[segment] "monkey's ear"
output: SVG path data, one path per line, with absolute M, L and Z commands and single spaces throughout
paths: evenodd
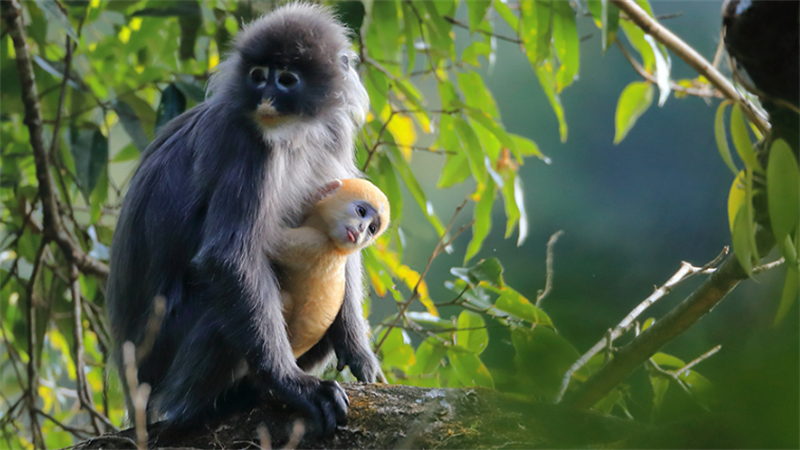
M 337 190 L 342 186 L 342 181 L 338 179 L 332 181 L 327 183 L 321 188 L 317 192 L 312 199 L 312 204 L 318 202 L 324 198 L 331 194 Z

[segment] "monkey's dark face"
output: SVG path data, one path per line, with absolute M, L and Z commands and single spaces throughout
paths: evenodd
M 240 87 L 235 94 L 245 110 L 255 112 L 258 120 L 264 125 L 271 127 L 298 117 L 312 118 L 326 110 L 336 101 L 337 93 L 342 91 L 344 80 L 350 68 L 348 55 L 349 44 L 341 27 L 331 20 L 321 20 L 320 15 L 305 16 L 301 7 L 292 14 L 286 14 L 282 17 L 270 16 L 256 22 L 245 30 L 236 45 L 239 57 L 236 72 L 237 83 Z

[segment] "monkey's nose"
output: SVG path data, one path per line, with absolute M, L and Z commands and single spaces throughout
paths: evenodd
M 357 227 L 359 232 L 363 232 L 365 229 L 365 224 L 363 223 L 359 223 Z

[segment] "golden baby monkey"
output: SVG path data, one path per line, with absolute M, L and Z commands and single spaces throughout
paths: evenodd
M 284 228 L 283 240 L 277 260 L 283 272 L 281 283 L 284 316 L 294 357 L 298 358 L 318 343 L 338 315 L 345 293 L 345 267 L 347 256 L 368 246 L 385 231 L 389 223 L 390 209 L 387 197 L 369 181 L 358 179 L 343 179 L 329 183 L 320 194 L 322 198 L 307 213 L 299 228 Z

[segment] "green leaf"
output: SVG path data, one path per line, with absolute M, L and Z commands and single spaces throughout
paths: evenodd
M 649 377 L 651 385 L 653 392 L 653 408 L 657 410 L 661 407 L 666 393 L 669 387 L 670 381 L 663 376 L 657 375 L 651 375 Z
M 410 339 L 403 330 L 395 328 L 390 331 L 381 348 L 382 360 L 384 365 L 397 367 L 402 369 L 415 362 L 415 358 L 414 351 L 410 344 Z M 378 342 L 382 339 L 385 332 L 384 330 L 379 337 Z
M 622 28 L 625 35 L 633 46 L 642 57 L 642 65 L 647 72 L 652 73 L 655 62 L 655 55 L 652 47 L 648 44 L 644 38 L 644 32 L 637 26 L 631 22 L 623 20 L 618 23 Z
M 124 147 L 112 158 L 111 163 L 116 163 L 129 161 L 137 159 L 139 157 L 140 153 L 136 146 L 131 143 Z
M 386 195 L 389 200 L 390 208 L 391 222 L 399 224 L 402 216 L 403 206 L 402 194 L 399 183 L 391 163 L 385 155 L 379 153 L 378 160 L 377 171 L 372 173 L 370 177 L 371 181 L 377 185 Z
M 464 152 L 458 152 L 454 154 L 448 154 L 436 187 L 440 189 L 450 187 L 463 182 L 468 179 L 471 173 L 469 162 Z
M 90 220 L 92 224 L 96 223 L 100 220 L 102 212 L 102 207 L 105 205 L 107 198 L 109 183 L 108 167 L 106 166 L 100 173 L 97 184 L 90 197 Z
M 149 143 L 149 140 L 140 121 L 132 107 L 123 101 L 116 101 L 113 105 L 113 109 L 117 114 L 124 129 L 131 139 L 131 140 L 140 152 L 144 151 L 147 147 Z
M 597 402 L 592 408 L 594 410 L 601 413 L 606 414 L 610 414 L 614 406 L 618 404 L 623 398 L 623 394 L 620 390 L 615 388 L 611 390 L 611 392 L 602 399 Z
M 773 325 L 775 326 L 779 325 L 797 300 L 800 289 L 800 276 L 797 269 L 793 267 L 788 267 L 785 279 L 784 286 L 780 303 Z
M 393 145 L 385 146 L 388 150 L 387 154 L 392 163 L 394 168 L 400 175 L 409 191 L 428 220 L 434 227 L 439 235 L 443 235 L 446 230 L 434 212 L 431 204 L 427 199 L 424 191 L 419 184 L 411 169 L 397 147 Z M 391 139 L 387 135 L 386 140 Z
M 480 195 L 480 198 L 477 203 L 474 210 L 474 222 L 472 228 L 472 238 L 469 243 L 464 258 L 464 265 L 480 251 L 483 243 L 491 229 L 491 223 L 492 219 L 491 215 L 495 192 L 495 185 L 491 178 L 488 178 Z
M 75 165 L 75 170 L 76 180 L 84 196 L 88 198 L 96 186 L 102 171 L 106 168 L 108 161 L 108 143 L 107 139 L 97 127 L 93 125 L 90 129 L 80 129 L 74 126 L 70 128 L 70 149 Z
M 492 49 L 491 45 L 485 42 L 477 41 L 473 41 L 463 50 L 461 57 L 462 62 L 470 64 L 475 67 L 481 67 L 481 64 L 478 58 L 482 55 L 488 62 L 492 53 Z
M 36 3 L 43 13 L 48 23 L 55 23 L 67 33 L 75 42 L 79 42 L 79 39 L 75 30 L 66 14 L 61 10 L 57 1 L 53 0 L 36 0 Z
M 740 105 L 737 102 L 733 107 L 731 114 L 731 131 L 733 142 L 739 156 L 747 167 L 751 168 L 758 172 L 763 172 L 749 137 L 747 129 Z
M 576 79 L 579 68 L 579 57 L 580 53 L 579 44 L 579 39 L 576 26 L 575 15 L 569 2 L 565 1 L 554 1 L 552 4 L 554 9 L 553 24 L 553 44 L 560 66 L 556 74 L 556 92 L 560 93 L 564 88 L 568 86 Z
M 384 109 L 387 103 L 387 99 L 389 88 L 389 79 L 381 72 L 373 67 L 368 65 L 364 82 L 371 102 L 372 110 L 379 114 Z
M 751 234 L 753 231 L 752 226 L 747 213 L 747 207 L 745 206 L 738 210 L 734 223 L 732 242 L 734 251 L 741 266 L 748 276 L 752 272 L 753 264 L 753 251 L 750 244 L 751 238 Z
M 443 319 L 432 314 L 426 311 L 426 312 L 409 311 L 405 314 L 409 320 L 422 325 L 441 328 L 452 329 L 453 325 L 452 321 Z
M 653 96 L 653 88 L 651 84 L 646 82 L 631 82 L 623 91 L 618 101 L 615 117 L 615 133 L 614 144 L 621 142 L 633 126 L 639 117 L 648 109 L 652 102 Z
M 502 145 L 510 150 L 514 154 L 518 161 L 522 161 L 522 157 L 517 148 L 516 143 L 497 121 L 486 112 L 469 106 L 460 102 L 459 101 L 459 106 L 467 110 L 466 112 L 470 119 L 478 123 L 495 135 Z
M 568 131 L 563 108 L 556 87 L 555 78 L 553 72 L 552 61 L 546 61 L 545 63 L 535 68 L 535 72 L 540 83 L 557 118 L 559 125 L 559 131 L 561 142 L 566 142 Z
M 724 117 L 725 109 L 732 102 L 728 100 L 721 103 L 717 110 L 715 118 L 715 136 L 719 152 L 724 162 L 731 170 L 735 176 L 739 173 L 733 161 L 732 156 L 727 141 L 727 135 L 725 127 Z
M 186 96 L 174 83 L 170 83 L 162 92 L 161 99 L 157 110 L 155 128 L 156 133 L 168 122 L 182 113 L 186 110 Z
M 407 63 L 408 64 L 407 71 L 409 73 L 413 72 L 416 56 L 416 49 L 415 47 L 417 39 L 420 35 L 419 22 L 410 5 L 408 2 L 401 2 L 403 14 L 403 25 L 405 38 Z
M 714 399 L 713 396 L 713 385 L 703 376 L 696 371 L 690 369 L 682 373 L 679 378 L 689 389 L 693 397 L 702 408 L 709 410 Z
M 383 60 L 394 62 L 399 61 L 400 49 L 400 32 L 398 8 L 398 4 L 396 0 L 381 0 L 373 4 L 370 27 L 374 27 L 376 36 L 382 51 Z M 391 70 L 394 69 L 399 74 L 399 65 L 387 65 L 387 69 Z
M 483 281 L 488 283 L 494 286 L 503 287 L 504 283 L 502 278 L 503 268 L 499 261 L 495 258 L 489 258 L 481 261 L 476 265 L 468 268 L 451 268 L 450 272 L 461 279 L 473 286 L 478 284 Z
M 489 91 L 486 87 L 479 73 L 472 71 L 460 72 L 457 74 L 459 87 L 464 96 L 466 104 L 472 107 L 486 112 L 494 118 L 500 118 L 500 114 L 494 99 Z
M 441 1 L 428 1 L 421 2 L 425 9 L 421 9 L 418 3 L 416 7 L 422 17 L 422 23 L 426 31 L 424 35 L 428 44 L 431 46 L 430 50 L 434 65 L 438 65 L 444 57 L 455 58 L 455 51 L 453 39 L 451 35 L 452 26 L 444 19 L 438 8 L 444 6 L 444 10 L 449 8 Z M 426 10 L 428 14 L 425 14 Z
M 468 160 L 471 172 L 476 181 L 480 184 L 486 183 L 486 169 L 483 160 L 483 152 L 478 138 L 470 126 L 462 119 L 458 117 L 452 117 L 456 134 L 460 143 L 460 147 L 464 152 Z
M 455 333 L 455 339 L 456 345 L 469 351 L 476 354 L 480 354 L 487 348 L 489 337 L 485 325 L 484 319 L 478 314 L 470 311 L 465 310 L 460 313 L 457 323 L 457 328 L 460 330 Z
M 686 365 L 684 361 L 678 358 L 671 355 L 659 352 L 652 356 L 653 361 L 660 367 L 665 368 L 679 369 L 684 367 Z
M 407 374 L 414 376 L 431 373 L 433 372 L 440 366 L 442 358 L 446 355 L 447 349 L 436 339 L 432 337 L 422 342 L 417 349 L 415 355 L 416 362 L 408 368 Z
M 515 359 L 519 375 L 529 381 L 531 394 L 548 399 L 555 398 L 559 390 L 563 375 L 580 356 L 573 346 L 549 327 L 537 326 L 533 330 L 522 328 L 514 328 L 511 332 L 512 343 L 516 351 Z
M 552 19 L 553 11 L 553 0 L 535 0 L 537 1 L 520 2 L 520 10 L 522 22 L 522 28 L 520 36 L 528 58 L 534 68 L 540 64 L 551 55 L 551 42 L 553 30 L 553 23 Z
M 779 139 L 772 143 L 767 169 L 767 187 L 769 216 L 776 241 L 780 243 L 795 229 L 800 221 L 800 173 L 798 169 L 798 163 L 785 140 Z
M 360 1 L 338 1 L 332 4 L 336 12 L 336 14 L 345 26 L 346 25 L 353 33 L 357 33 L 360 31 L 365 15 L 365 9 L 363 3 Z
M 477 28 L 479 27 L 486 17 L 486 14 L 492 2 L 491 0 L 473 0 L 468 2 L 467 1 L 468 9 L 470 31 L 474 33 Z
M 510 314 L 533 324 L 538 324 L 546 326 L 553 326 L 552 321 L 546 313 L 531 303 L 524 297 L 515 291 L 510 291 L 502 294 L 495 302 L 495 306 L 499 309 Z
M 494 381 L 489 371 L 476 354 L 464 351 L 459 352 L 454 350 L 448 350 L 447 354 L 451 364 L 460 382 L 465 386 L 481 386 L 494 389 Z
M 206 94 L 204 88 L 195 80 L 193 78 L 187 77 L 187 81 L 176 80 L 172 83 L 188 98 L 193 100 L 198 103 L 202 103 L 205 99 Z
M 119 99 L 125 102 L 131 107 L 141 123 L 148 140 L 152 140 L 154 133 L 154 126 L 158 116 L 149 103 L 133 93 L 130 93 L 119 97 Z
M 619 9 L 608 0 L 601 0 L 601 22 L 602 32 L 601 41 L 603 53 L 606 52 L 616 39 L 616 37 L 619 25 Z
M 502 1 L 496 1 L 492 4 L 494 9 L 512 29 L 516 32 L 519 30 L 519 20 L 509 7 Z
M 539 148 L 537 144 L 531 140 L 522 136 L 511 134 L 511 137 L 515 143 L 520 155 L 525 156 L 534 156 L 538 158 L 547 164 L 551 164 L 551 159 L 542 153 Z

